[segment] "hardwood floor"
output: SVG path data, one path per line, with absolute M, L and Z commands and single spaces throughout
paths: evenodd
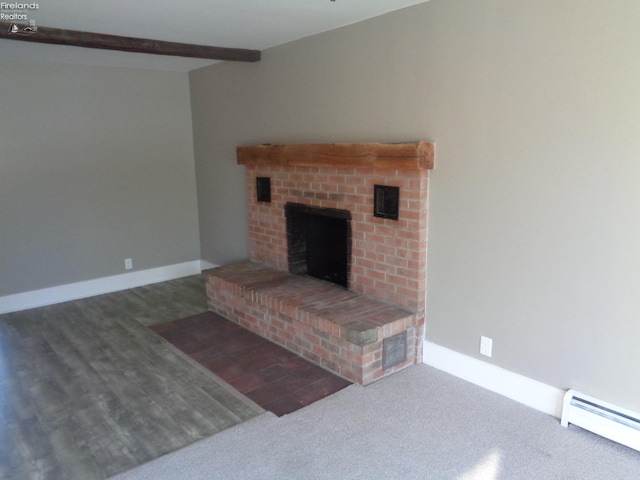
M 140 288 L 26 311 L 0 315 L 0 479 L 102 479 L 133 467 L 260 414 L 262 409 L 220 382 L 213 376 L 145 327 L 206 311 L 203 282 L 201 275 Z

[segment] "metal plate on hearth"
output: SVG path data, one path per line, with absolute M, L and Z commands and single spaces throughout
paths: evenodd
M 406 361 L 407 357 L 407 331 L 405 331 L 387 338 L 383 339 L 382 358 L 382 369 L 386 370 Z

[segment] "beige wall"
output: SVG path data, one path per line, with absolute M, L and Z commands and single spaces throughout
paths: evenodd
M 124 273 L 124 258 L 131 257 L 137 270 L 200 259 L 188 77 L 186 73 L 158 72 L 131 69 L 42 64 L 3 60 L 0 75 L 0 296 Z
M 559 388 L 572 387 L 640 411 L 640 387 L 636 380 L 640 339 L 640 81 L 637 47 L 640 43 L 640 3 L 623 0 L 535 0 L 433 0 L 428 3 L 265 51 L 261 62 L 254 65 L 221 64 L 190 73 L 203 257 L 219 263 L 246 256 L 246 202 L 242 168 L 235 164 L 234 149 L 237 144 L 300 142 L 436 140 L 436 169 L 431 173 L 428 264 L 427 333 L 428 340 L 479 359 L 479 335 L 494 338 L 494 355 L 490 362 Z

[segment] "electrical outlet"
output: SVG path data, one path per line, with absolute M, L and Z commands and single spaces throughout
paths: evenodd
M 132 269 L 133 267 L 132 259 L 130 258 L 126 258 L 124 261 L 125 265 L 125 269 L 128 270 Z
M 481 336 L 480 339 L 480 353 L 483 355 L 490 357 L 492 356 L 492 344 L 493 340 L 492 339 L 487 337 Z

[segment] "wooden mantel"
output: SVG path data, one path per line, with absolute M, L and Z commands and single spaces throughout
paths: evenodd
M 363 168 L 409 170 L 426 170 L 434 168 L 435 143 L 425 141 L 419 141 L 411 143 L 388 144 L 384 143 L 349 143 L 315 144 L 266 145 L 250 146 L 237 146 L 236 151 L 238 164 L 253 166 L 291 166 L 349 168 Z

